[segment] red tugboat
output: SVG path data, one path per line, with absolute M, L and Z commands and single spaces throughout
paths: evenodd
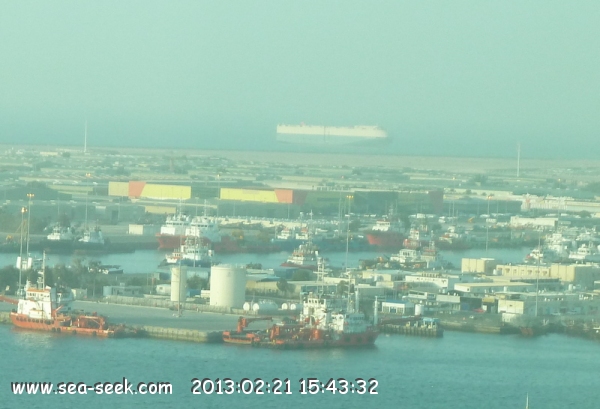
M 399 220 L 392 218 L 385 218 L 385 219 L 377 221 L 373 227 L 365 233 L 368 241 L 370 245 L 388 249 L 391 248 L 397 248 L 401 247 L 405 238 L 405 230 L 403 225 Z
M 41 289 L 29 287 L 25 290 L 25 299 L 13 300 L 3 297 L 3 301 L 9 302 L 17 305 L 17 310 L 10 313 L 11 320 L 16 327 L 26 329 L 80 335 L 103 337 L 114 337 L 125 331 L 125 327 L 117 326 L 109 326 L 105 317 L 95 314 L 72 314 L 63 313 L 62 310 L 68 308 L 68 304 L 60 302 L 55 288 L 47 287 Z
M 348 300 L 338 297 L 323 295 L 317 296 L 310 293 L 303 305 L 303 310 L 298 324 L 275 324 L 269 331 L 268 346 L 283 348 L 312 348 L 335 347 L 356 347 L 373 345 L 379 334 L 376 328 L 368 321 L 363 313 L 352 311 L 348 304 Z

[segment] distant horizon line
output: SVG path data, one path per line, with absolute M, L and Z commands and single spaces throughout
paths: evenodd
M 7 147 L 36 147 L 41 148 L 46 147 L 52 149 L 63 149 L 83 153 L 89 153 L 95 149 L 105 150 L 110 149 L 114 150 L 118 149 L 135 150 L 177 151 L 212 152 L 240 152 L 289 153 L 321 155 L 376 156 L 392 156 L 412 158 L 424 157 L 429 158 L 433 158 L 437 157 L 441 158 L 472 159 L 484 160 L 485 159 L 514 159 L 516 168 L 518 160 L 523 161 L 535 160 L 538 161 L 549 161 L 553 160 L 566 161 L 582 161 L 600 162 L 600 158 L 570 158 L 550 156 L 527 156 L 523 157 L 521 148 L 520 157 L 504 155 L 459 155 L 455 154 L 447 155 L 419 153 L 412 154 L 389 152 L 358 152 L 351 147 L 345 146 L 336 152 L 332 149 L 341 147 L 335 146 L 324 148 L 320 146 L 302 146 L 303 149 L 272 149 L 276 147 L 274 146 L 270 149 L 256 147 L 251 149 L 233 148 L 229 147 L 217 148 L 183 147 L 170 148 L 162 147 L 145 147 L 126 145 L 127 146 L 104 145 L 98 145 L 90 146 L 89 143 L 85 146 L 56 144 L 37 144 L 25 143 L 15 144 L 0 143 L 0 146 Z M 297 147 L 297 145 L 284 145 L 287 147 L 292 146 Z

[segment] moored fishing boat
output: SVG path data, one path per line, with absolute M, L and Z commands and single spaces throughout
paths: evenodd
M 297 249 L 293 251 L 292 255 L 287 259 L 288 260 L 280 265 L 283 267 L 289 267 L 307 269 L 315 271 L 318 267 L 318 263 L 319 251 L 318 247 L 309 240 L 307 243 L 299 245 Z
M 213 252 L 207 245 L 202 243 L 201 239 L 197 237 L 187 236 L 179 251 L 175 251 L 165 259 L 164 264 L 170 265 L 177 264 L 193 267 L 210 267 L 212 263 Z
M 405 238 L 405 230 L 403 224 L 399 220 L 389 217 L 377 221 L 371 229 L 365 232 L 369 245 L 376 246 L 382 248 L 397 248 L 402 246 Z

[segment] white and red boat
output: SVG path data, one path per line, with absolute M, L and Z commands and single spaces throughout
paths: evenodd
M 429 231 L 418 228 L 411 228 L 409 233 L 409 237 L 405 239 L 403 243 L 403 247 L 410 249 L 417 249 L 429 247 L 432 240 L 431 234 Z
M 161 226 L 161 230 L 156 235 L 159 245 L 159 249 L 164 250 L 171 250 L 179 248 L 186 234 L 186 230 L 190 225 L 191 221 L 191 217 L 182 213 L 177 213 L 167 217 L 164 225 Z
M 386 218 L 381 220 L 376 221 L 375 225 L 369 230 L 365 232 L 369 244 L 375 246 L 382 248 L 393 248 L 395 249 L 401 247 L 406 236 L 403 224 L 398 220 L 390 218 Z
M 318 247 L 310 241 L 304 244 L 300 244 L 297 249 L 294 250 L 292 254 L 287 260 L 287 261 L 281 264 L 282 267 L 301 268 L 316 271 L 318 268 L 319 255 L 319 251 Z
M 303 309 L 299 319 L 296 323 L 283 323 L 273 325 L 268 332 L 268 339 L 262 342 L 268 346 L 293 349 L 299 348 L 350 347 L 368 346 L 373 345 L 379 334 L 375 326 L 367 320 L 363 313 L 354 311 L 349 307 L 348 300 L 335 296 L 309 294 L 303 305 Z
M 61 297 L 53 287 L 36 288 L 31 286 L 26 289 L 24 298 L 17 300 L 11 300 L 4 298 L 3 300 L 17 305 L 17 309 L 10 313 L 11 321 L 16 327 L 25 329 L 61 333 L 102 337 L 116 337 L 123 329 L 119 326 L 109 326 L 105 317 L 95 314 L 70 314 L 66 312 L 69 308 L 70 297 L 66 299 Z
M 209 267 L 212 265 L 213 251 L 197 237 L 191 236 L 187 236 L 184 243 L 181 245 L 179 250 L 176 250 L 171 254 L 166 257 L 165 262 L 168 265 L 173 264 L 177 264 L 195 267 Z

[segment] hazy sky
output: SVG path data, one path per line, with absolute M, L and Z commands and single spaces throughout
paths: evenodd
M 0 0 L 0 143 L 83 144 L 84 119 L 88 119 L 90 145 L 111 145 L 186 148 L 272 148 L 277 123 L 300 123 L 334 125 L 378 124 L 394 137 L 393 151 L 403 154 L 516 156 L 516 142 L 521 141 L 523 156 L 570 157 L 599 157 L 600 114 L 600 1 L 482 1 L 399 1 L 304 0 L 292 1 L 152 1 L 22 1 Z

